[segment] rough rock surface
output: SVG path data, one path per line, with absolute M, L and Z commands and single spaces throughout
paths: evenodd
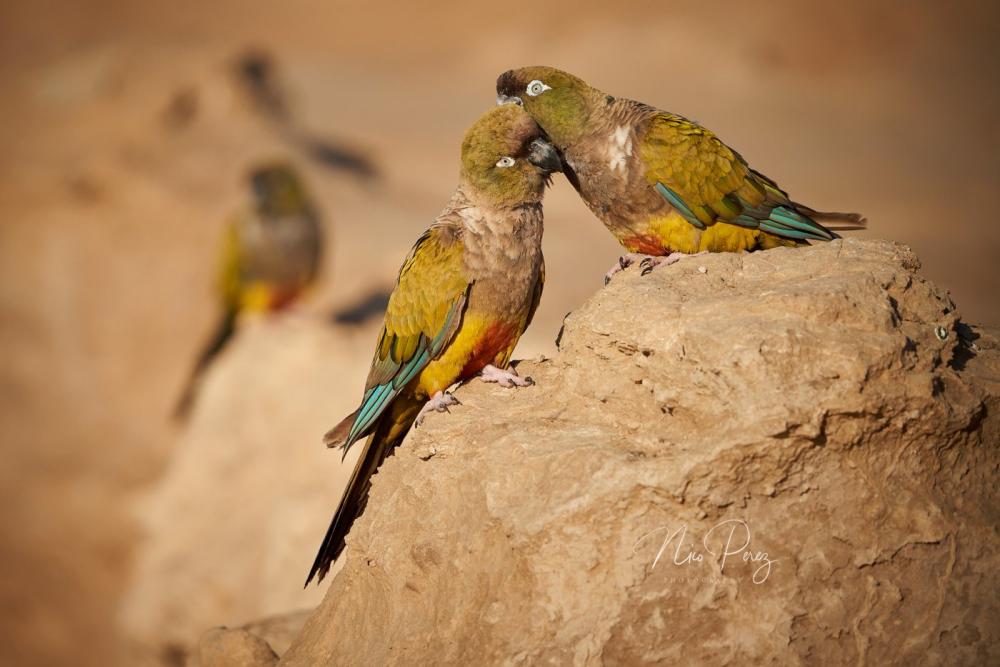
M 457 391 L 463 405 L 427 420 L 377 473 L 366 514 L 354 525 L 344 566 L 281 665 L 356 664 L 997 664 L 1000 659 L 998 458 L 1000 359 L 995 336 L 964 326 L 946 293 L 917 275 L 918 262 L 906 247 L 886 242 L 836 242 L 805 249 L 693 258 L 643 277 L 630 269 L 567 318 L 556 358 L 520 365 L 538 384 L 516 392 L 474 382 Z
M 199 644 L 199 667 L 268 667 L 277 663 L 278 657 L 266 641 L 244 629 L 235 629 L 217 628 L 207 632 Z
M 214 628 L 204 633 L 199 641 L 196 667 L 269 667 L 277 663 L 279 653 L 286 651 L 293 639 L 301 630 L 310 612 L 303 611 L 264 619 L 236 629 L 221 627 Z

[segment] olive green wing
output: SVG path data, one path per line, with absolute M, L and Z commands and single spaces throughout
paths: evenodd
M 396 285 L 390 297 L 383 326 L 373 359 L 363 399 L 344 444 L 345 451 L 355 442 L 369 433 L 380 416 L 404 387 L 432 360 L 439 356 L 458 330 L 465 308 L 471 283 L 465 276 L 460 231 L 452 225 L 441 224 L 430 227 L 419 239 L 402 265 Z
M 708 130 L 680 116 L 661 112 L 653 116 L 640 143 L 640 156 L 646 169 L 646 179 L 672 207 L 691 224 L 702 230 L 719 221 L 798 240 L 831 240 L 836 236 L 808 216 L 811 210 L 794 203 L 772 180 L 750 168 L 744 159 Z

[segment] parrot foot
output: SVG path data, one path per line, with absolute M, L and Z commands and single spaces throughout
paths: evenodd
M 675 252 L 665 256 L 646 256 L 640 263 L 641 270 L 641 275 L 646 275 L 659 266 L 668 266 L 677 262 L 682 259 L 699 255 L 706 254 L 707 251 L 701 251 L 701 252 L 689 254 L 685 253 Z
M 449 392 L 438 391 L 434 396 L 429 399 L 421 409 L 416 418 L 414 423 L 418 428 L 422 423 L 427 413 L 432 412 L 450 412 L 449 406 L 462 404 L 462 403 Z
M 608 271 L 605 276 L 605 284 L 607 285 L 615 274 L 622 271 L 632 265 L 650 258 L 652 256 L 636 253 L 628 253 L 621 256 L 618 260 Z
M 531 377 L 520 377 L 513 368 L 507 370 L 498 368 L 490 364 L 483 368 L 480 374 L 480 378 L 485 382 L 492 383 L 496 383 L 505 388 L 533 386 L 534 382 Z

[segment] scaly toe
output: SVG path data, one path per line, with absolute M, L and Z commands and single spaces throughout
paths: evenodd
M 422 425 L 427 413 L 432 411 L 439 412 L 450 412 L 449 406 L 456 405 L 461 405 L 461 402 L 451 394 L 447 392 L 437 392 L 432 398 L 427 401 L 418 414 L 413 424 L 418 427 Z
M 606 273 L 604 279 L 605 285 L 609 284 L 613 276 L 625 269 L 628 265 L 624 257 L 620 257 L 617 263 L 610 268 Z
M 620 256 L 616 264 L 611 267 L 605 275 L 605 286 L 610 282 L 614 275 L 626 269 L 636 262 L 642 256 L 634 253 L 629 253 L 625 255 Z
M 529 377 L 523 378 L 516 373 L 513 369 L 509 370 L 500 369 L 492 365 L 487 365 L 480 373 L 480 378 L 485 382 L 496 383 L 505 388 L 532 386 L 535 382 Z

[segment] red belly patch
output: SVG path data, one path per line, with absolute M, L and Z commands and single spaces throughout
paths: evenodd
M 478 373 L 487 365 L 493 362 L 496 357 L 510 346 L 514 339 L 514 327 L 508 324 L 496 323 L 486 329 L 475 344 L 469 357 L 460 374 L 460 380 L 468 379 Z
M 671 249 L 663 244 L 661 240 L 653 235 L 636 235 L 620 239 L 622 244 L 630 252 L 656 256 L 666 255 L 670 254 Z
M 298 288 L 279 288 L 275 287 L 270 290 L 268 308 L 272 312 L 282 311 L 295 302 L 300 295 L 302 290 Z

